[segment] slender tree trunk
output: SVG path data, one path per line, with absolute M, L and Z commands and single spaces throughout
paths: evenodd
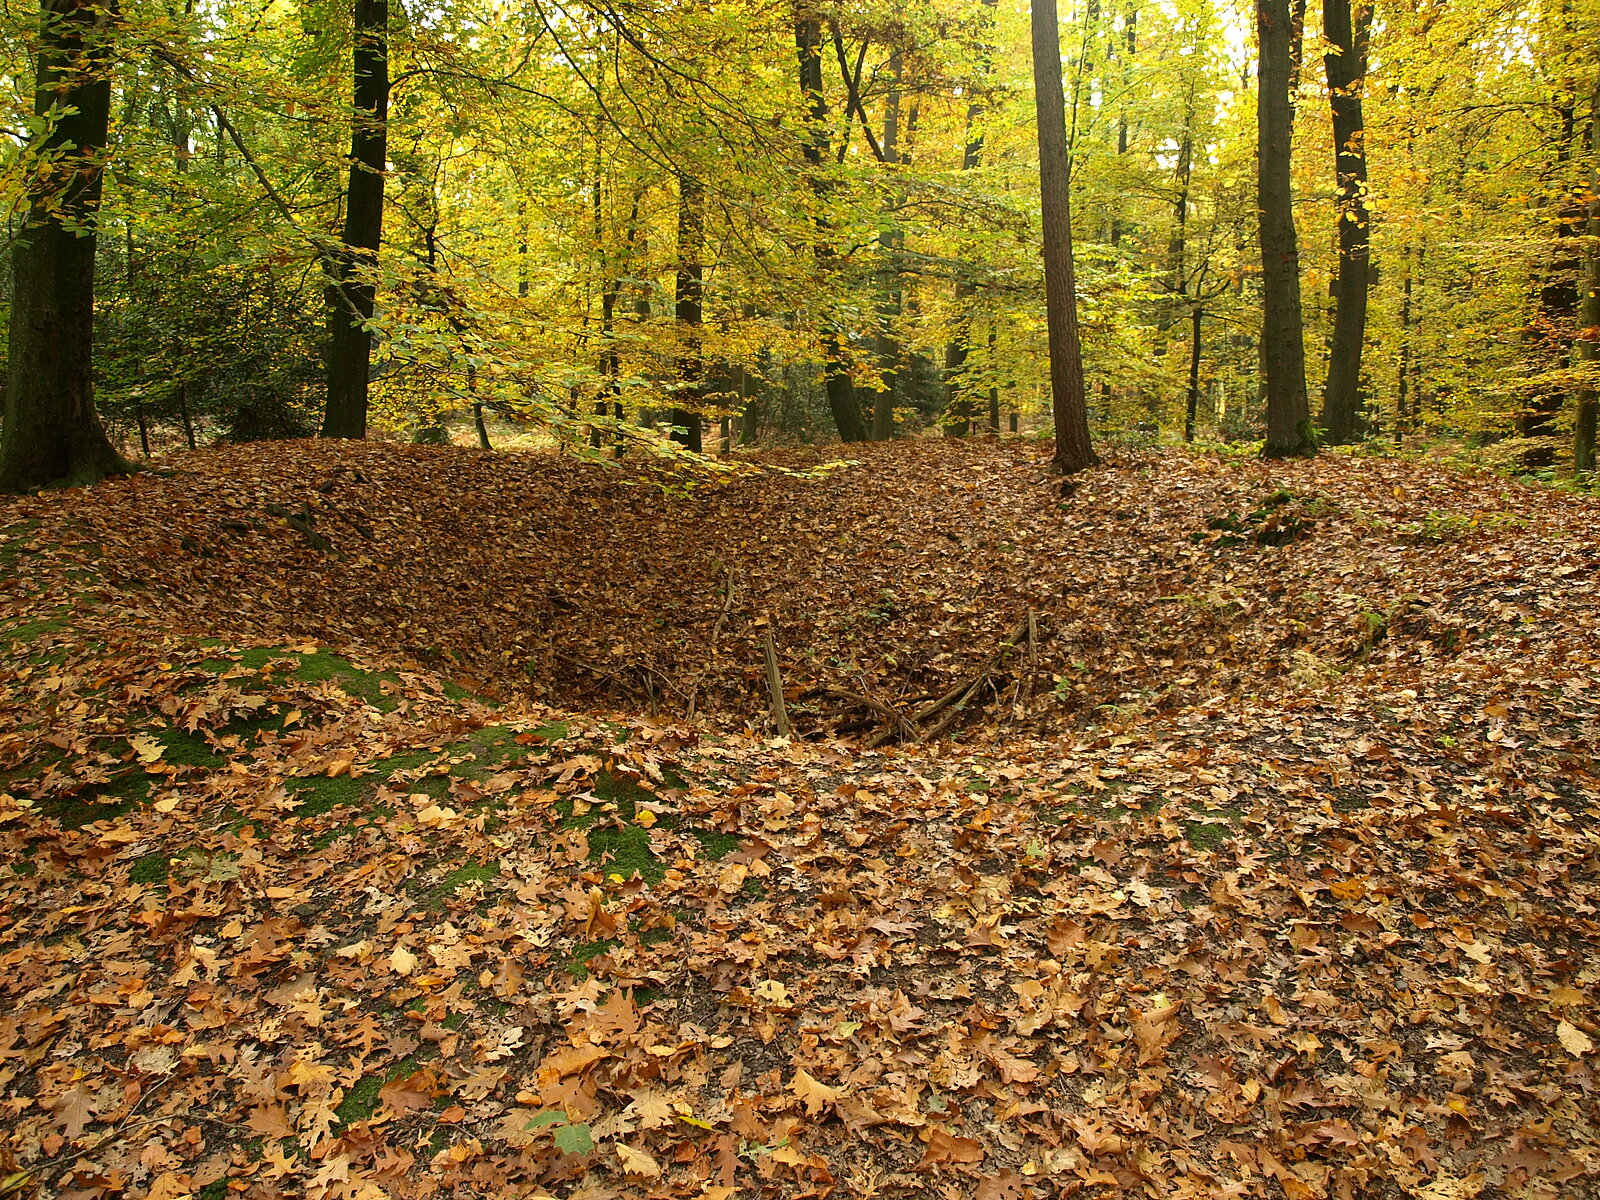
M 326 265 L 331 280 L 326 292 L 328 339 L 326 358 L 328 395 L 321 436 L 328 438 L 365 438 L 366 431 L 372 334 L 363 324 L 373 318 L 376 286 L 370 276 L 381 244 L 389 94 L 388 45 L 388 0 L 354 0 L 353 93 L 354 107 L 347 200 L 339 255 Z
M 1048 337 L 1056 447 L 1052 466 L 1068 475 L 1098 464 L 1090 439 L 1076 303 L 1070 206 L 1068 150 L 1060 55 L 1056 0 L 1033 0 L 1031 26 L 1040 167 Z
M 793 8 L 801 96 L 807 107 L 808 134 L 803 144 L 803 154 L 812 173 L 811 188 L 818 197 L 825 195 L 828 187 L 820 172 L 828 153 L 828 107 L 823 84 L 820 17 L 797 1 Z M 847 442 L 867 441 L 868 430 L 850 377 L 844 335 L 832 314 L 825 317 L 821 340 L 825 394 L 841 440 Z M 821 273 L 825 276 L 833 271 L 833 253 L 827 243 L 825 218 L 818 216 L 819 239 L 813 251 Z
M 901 249 L 905 237 L 899 228 L 889 227 L 880 234 L 879 243 L 885 262 L 878 306 L 879 330 L 876 347 L 883 386 L 873 397 L 871 435 L 873 441 L 889 440 L 894 434 L 894 414 L 899 385 L 902 350 L 896 331 L 903 310 L 903 293 Z M 899 162 L 899 129 L 901 118 L 901 84 L 903 68 L 903 53 L 897 48 L 891 52 L 890 67 L 891 86 L 884 103 L 884 131 L 880 145 L 885 163 L 893 165 Z
M 493 449 L 485 418 L 483 402 L 475 399 L 472 406 L 474 424 L 478 442 L 479 448 L 486 451 Z M 468 381 L 469 391 L 476 393 L 476 369 L 469 366 L 468 371 Z
M 1352 0 L 1324 0 L 1324 34 L 1333 51 L 1324 57 L 1330 99 L 1335 147 L 1339 257 L 1336 283 L 1335 320 L 1320 418 L 1329 442 L 1343 445 L 1358 437 L 1362 363 L 1370 281 L 1370 219 L 1365 200 L 1367 173 L 1362 94 L 1366 74 L 1372 7 L 1366 0 L 1354 0 L 1356 8 L 1352 22 Z
M 1263 273 L 1263 315 L 1262 358 L 1267 410 L 1267 433 L 1262 456 L 1281 457 L 1315 453 L 1316 443 L 1310 419 L 1306 379 L 1297 240 L 1292 211 L 1291 158 L 1292 116 L 1290 80 L 1294 65 L 1295 32 L 1288 0 L 1256 0 L 1259 47 L 1258 150 L 1258 203 Z
M 197 447 L 197 442 L 189 404 L 189 386 L 187 382 L 183 382 L 178 385 L 176 394 L 180 416 L 182 423 L 188 448 L 192 450 Z
M 1600 77 L 1597 77 L 1591 100 L 1590 131 L 1592 170 L 1584 255 L 1583 290 L 1580 315 L 1581 330 L 1577 344 L 1578 361 L 1593 370 L 1600 369 Z M 1574 430 L 1574 468 L 1580 472 L 1593 472 L 1596 468 L 1597 419 L 1600 415 L 1600 390 L 1591 382 L 1579 391 Z
M 698 409 L 704 390 L 704 366 L 701 356 L 701 331 L 703 308 L 704 185 L 686 174 L 679 174 L 678 259 L 676 274 L 676 315 L 682 347 L 678 362 L 678 388 L 675 395 L 680 402 L 671 409 L 670 424 L 683 430 L 673 433 L 672 438 L 696 454 L 703 452 L 702 416 Z
M 1000 432 L 1000 390 L 996 384 L 991 383 L 988 393 L 988 433 L 992 436 L 998 436 Z M 997 357 L 996 345 L 998 340 L 995 330 L 991 327 L 988 339 L 990 363 L 995 362 Z
M 87 484 L 130 469 L 107 438 L 93 401 L 92 353 L 97 218 L 101 199 L 110 110 L 112 57 L 110 39 L 118 18 L 117 4 L 84 0 L 42 0 L 34 111 L 45 131 L 26 147 L 28 221 L 13 251 L 13 293 L 8 336 L 8 356 L 0 450 L 0 492 L 20 492 L 43 486 Z
M 1412 314 L 1413 282 L 1411 256 L 1411 246 L 1403 247 L 1404 274 L 1400 312 L 1401 337 L 1399 355 L 1394 437 L 1395 445 L 1401 445 L 1408 430 L 1408 407 L 1412 345 Z
M 970 279 L 962 278 L 956 283 L 955 296 L 957 312 L 954 336 L 945 348 L 944 377 L 946 396 L 945 432 L 948 436 L 965 437 L 971 433 L 974 405 L 970 392 L 962 378 L 970 351 L 971 302 L 975 289 Z M 984 110 L 974 101 L 968 106 L 966 116 L 966 135 L 961 166 L 962 171 L 974 171 L 982 163 L 983 137 L 976 125 Z M 980 52 L 980 71 L 988 73 L 990 49 L 985 46 Z M 998 0 L 980 0 L 991 12 L 987 20 L 993 21 L 992 12 Z
M 1202 349 L 1202 328 L 1204 309 L 1197 301 L 1192 307 L 1190 313 L 1191 333 L 1184 434 L 1185 443 L 1192 443 L 1194 439 L 1200 392 L 1200 372 Z

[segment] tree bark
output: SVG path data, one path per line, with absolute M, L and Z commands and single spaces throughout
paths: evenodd
M 1068 153 L 1056 0 L 1033 0 L 1031 26 L 1040 168 L 1048 338 L 1056 445 L 1052 466 L 1068 475 L 1098 464 L 1090 439 L 1076 303 L 1070 207 Z
M 970 435 L 976 410 L 973 400 L 962 379 L 970 351 L 971 321 L 970 305 L 975 289 L 970 279 L 963 278 L 956 283 L 955 296 L 958 313 L 954 335 L 945 348 L 944 379 L 946 396 L 944 430 L 947 436 L 964 437 Z M 974 170 L 981 164 L 984 140 L 976 125 L 984 110 L 976 101 L 968 105 L 966 116 L 966 133 L 961 168 L 964 172 Z M 990 72 L 992 48 L 984 44 L 979 51 L 979 69 L 985 76 Z M 979 0 L 989 11 L 985 18 L 992 24 L 997 0 Z
M 696 454 L 703 452 L 702 423 L 699 402 L 704 390 L 704 366 L 701 354 L 701 330 L 703 310 L 704 185 L 686 174 L 679 174 L 679 183 L 676 288 L 676 316 L 682 348 L 678 361 L 678 386 L 675 396 L 681 401 L 670 410 L 670 424 L 681 429 L 672 433 L 672 439 Z
M 327 326 L 327 402 L 320 436 L 327 438 L 364 438 L 366 434 L 370 362 L 373 338 L 365 323 L 373 317 L 376 287 L 370 273 L 381 245 L 385 172 L 387 164 L 387 118 L 390 86 L 388 64 L 388 0 L 354 0 L 353 109 L 349 177 L 340 251 L 325 266 L 330 279 L 326 292 Z
M 1197 299 L 1190 309 L 1191 328 L 1188 379 L 1185 414 L 1184 438 L 1185 444 L 1193 442 L 1198 411 L 1200 388 L 1200 369 L 1203 344 L 1202 333 L 1204 309 Z
M 828 152 L 829 141 L 827 129 L 828 107 L 823 84 L 821 49 L 821 20 L 814 11 L 797 1 L 793 9 L 801 97 L 807 106 L 806 118 L 808 130 L 802 146 L 802 153 L 812 173 L 811 188 L 820 197 L 829 189 L 820 172 Z M 825 392 L 838 434 L 843 442 L 867 441 L 868 432 L 849 372 L 844 335 L 831 314 L 826 318 L 821 340 Z M 823 275 L 831 274 L 833 254 L 822 236 L 814 246 L 814 256 Z M 819 233 L 826 229 L 826 218 L 818 217 Z
M 1262 357 L 1268 428 L 1262 456 L 1272 458 L 1316 453 L 1316 442 L 1310 420 L 1305 368 L 1297 238 L 1292 214 L 1291 149 L 1293 115 L 1289 83 L 1294 66 L 1294 29 L 1288 0 L 1257 0 L 1257 24 L 1259 45 L 1258 150 L 1258 208 L 1263 271 L 1263 314 Z
M 1583 293 L 1580 314 L 1580 331 L 1577 343 L 1577 359 L 1592 370 L 1600 368 L 1600 76 L 1597 77 L 1591 100 L 1590 135 L 1593 167 L 1584 256 Z M 1593 472 L 1596 467 L 1597 418 L 1600 414 L 1600 390 L 1592 382 L 1581 389 L 1577 398 L 1574 432 L 1574 469 L 1579 472 Z
M 1359 1 L 1352 21 L 1352 0 L 1324 0 L 1324 35 L 1333 51 L 1324 57 L 1331 106 L 1335 153 L 1339 255 L 1335 302 L 1335 320 L 1320 418 L 1328 442 L 1342 445 L 1357 439 L 1362 396 L 1361 375 L 1370 283 L 1370 228 L 1366 197 L 1367 166 L 1362 94 L 1367 68 L 1372 6 L 1365 0 Z
M 118 18 L 117 4 L 84 0 L 42 0 L 34 111 L 45 129 L 26 149 L 28 221 L 13 251 L 13 294 L 8 337 L 9 346 L 0 450 L 0 492 L 20 492 L 47 486 L 78 486 L 132 470 L 109 442 L 93 402 L 92 350 L 97 220 L 103 185 L 111 94 L 111 32 Z M 47 117 L 66 110 L 51 124 Z
M 903 350 L 896 331 L 903 311 L 903 289 L 901 251 L 904 240 L 903 231 L 891 226 L 879 235 L 880 250 L 885 260 L 878 306 L 879 331 L 876 345 L 883 386 L 873 397 L 871 429 L 872 441 L 891 440 L 895 427 L 894 415 Z M 891 165 L 899 163 L 899 130 L 901 119 L 901 86 L 904 56 L 898 46 L 890 56 L 891 86 L 884 103 L 884 132 L 880 143 L 884 163 Z
M 1412 349 L 1412 323 L 1413 280 L 1411 257 L 1411 248 L 1408 244 L 1402 250 L 1402 260 L 1404 264 L 1402 299 L 1399 314 L 1401 335 L 1399 353 L 1395 421 L 1393 436 L 1396 446 L 1402 445 L 1408 429 L 1409 410 L 1408 406 Z

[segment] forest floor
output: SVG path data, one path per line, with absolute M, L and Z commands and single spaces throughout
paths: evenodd
M 0 1195 L 82 1197 L 822 1197 L 1562 1198 L 1599 1196 L 1600 898 L 1600 501 L 1425 462 L 1339 456 L 1275 465 L 1175 453 L 1118 458 L 1063 496 L 1035 443 L 919 443 L 853 451 L 858 462 L 808 474 L 805 455 L 767 456 L 747 474 L 690 485 L 543 456 L 343 443 L 289 443 L 182 454 L 157 473 L 0 506 Z M 772 735 L 765 654 L 771 644 L 796 733 Z

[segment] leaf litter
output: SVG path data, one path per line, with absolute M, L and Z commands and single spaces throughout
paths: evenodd
M 292 443 L 181 455 L 173 473 L 7 503 L 0 559 L 0 838 L 0 1188 L 73 1197 L 771 1196 L 1564 1197 L 1596 1194 L 1596 565 L 1595 502 L 1419 463 L 1340 458 L 1273 466 L 1175 454 L 1120 459 L 1062 499 L 1027 446 L 892 446 L 817 478 L 758 473 L 694 486 L 547 459 L 421 448 Z M 773 631 L 797 736 L 770 735 L 760 640 Z M 960 686 L 960 715 L 935 738 L 918 713 Z

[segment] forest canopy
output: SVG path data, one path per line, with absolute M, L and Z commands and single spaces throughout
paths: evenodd
M 997 426 L 1050 430 L 1038 166 L 1027 6 L 1007 0 L 811 3 L 287 3 L 47 0 L 44 11 L 7 10 L 4 192 L 10 252 L 40 243 L 41 222 L 63 218 L 69 249 L 96 233 L 93 379 L 100 413 L 125 455 L 188 442 L 379 431 L 433 441 L 475 416 L 481 441 L 509 420 L 581 447 L 670 427 L 693 449 L 719 420 L 725 440 L 887 437 L 937 426 L 954 435 Z M 1256 86 L 1261 49 L 1283 20 L 1210 1 L 1089 3 L 1062 9 L 1060 27 L 1077 296 L 1090 418 L 1099 438 L 1245 440 L 1262 436 L 1273 333 L 1263 339 L 1263 266 L 1257 185 L 1258 113 L 1287 100 L 1293 140 L 1288 170 L 1310 415 L 1325 439 L 1508 438 L 1531 466 L 1560 454 L 1593 413 L 1597 12 L 1591 0 L 1284 6 L 1287 95 Z M 90 85 L 107 87 L 103 149 L 74 133 Z

